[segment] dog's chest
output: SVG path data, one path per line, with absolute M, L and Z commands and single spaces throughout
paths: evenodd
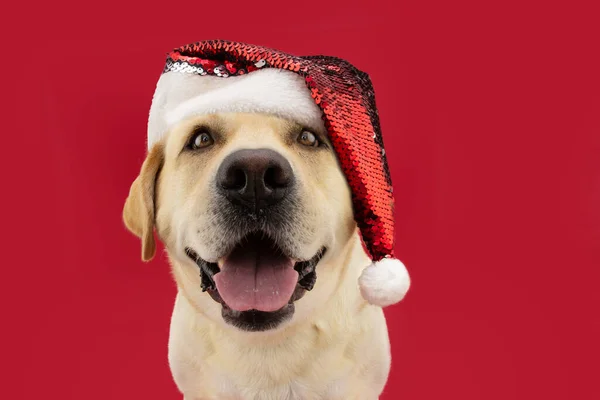
M 350 382 L 346 379 L 331 380 L 325 375 L 320 381 L 304 377 L 289 378 L 282 382 L 277 381 L 259 371 L 255 371 L 252 375 L 240 376 L 235 374 L 212 371 L 202 375 L 202 381 L 211 383 L 212 389 L 198 391 L 199 399 L 207 399 L 222 400 L 226 399 L 237 400 L 295 400 L 324 399 L 347 400 L 353 398 L 346 394 Z
M 175 382 L 187 400 L 369 400 L 376 399 L 384 385 L 389 369 L 389 353 L 386 346 L 387 334 L 385 330 L 370 329 L 368 335 L 360 335 L 347 329 L 338 334 L 321 335 L 319 326 L 294 332 L 286 339 L 254 342 L 234 339 L 222 331 L 215 330 L 214 325 L 198 318 L 197 314 L 189 312 L 188 306 L 178 301 L 173 314 L 169 347 L 169 362 Z M 385 328 L 385 323 L 378 319 L 362 321 L 361 325 Z M 373 336 L 378 330 L 382 334 Z
M 332 346 L 318 353 L 314 351 L 306 351 L 297 340 L 292 346 L 276 346 L 270 350 L 263 348 L 242 347 L 232 343 L 212 343 L 208 347 L 195 343 L 195 352 L 171 354 L 171 367 L 174 378 L 181 391 L 186 394 L 186 399 L 245 400 L 308 400 L 312 399 L 349 400 L 364 382 L 358 379 L 357 364 L 344 357 L 342 346 Z M 190 351 L 190 342 L 186 346 Z
M 258 366 L 252 371 L 247 368 L 240 368 L 227 371 L 212 366 L 196 370 L 194 376 L 182 379 L 175 375 L 175 379 L 178 383 L 182 392 L 186 395 L 186 400 L 314 400 L 320 399 L 337 400 L 366 399 L 362 397 L 355 397 L 359 393 L 366 393 L 365 388 L 359 387 L 361 382 L 351 378 L 355 376 L 349 368 L 334 368 L 335 374 L 318 368 L 307 375 L 295 375 L 293 371 L 282 368 L 279 374 L 274 374 L 266 368 Z M 240 364 L 246 361 L 239 359 Z

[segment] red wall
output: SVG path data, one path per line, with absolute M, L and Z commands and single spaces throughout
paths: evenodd
M 166 352 L 169 321 L 175 290 L 163 255 L 149 265 L 141 263 L 139 242 L 123 228 L 120 215 L 124 199 L 144 157 L 147 116 L 153 90 L 168 50 L 188 42 L 219 38 L 266 45 L 299 54 L 324 53 L 344 57 L 372 75 L 397 199 L 397 253 L 411 271 L 414 286 L 403 304 L 387 309 L 395 362 L 383 400 L 452 399 L 598 399 L 600 235 L 600 79 L 598 11 L 591 2 L 455 1 L 319 2 L 201 2 L 184 0 L 132 6 L 124 2 L 49 4 L 15 3 L 21 14 L 2 23 L 9 45 L 4 53 L 3 97 L 3 212 L 2 349 L 3 366 L 0 399 L 180 399 L 169 374 Z

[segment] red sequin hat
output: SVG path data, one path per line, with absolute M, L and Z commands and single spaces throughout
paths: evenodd
M 383 307 L 396 303 L 404 297 L 410 285 L 410 278 L 404 265 L 394 257 L 394 229 L 392 184 L 387 164 L 373 89 L 369 76 L 346 61 L 334 57 L 316 56 L 299 57 L 268 48 L 233 42 L 216 40 L 200 42 L 178 48 L 168 54 L 166 65 L 158 82 L 151 106 L 148 127 L 148 148 L 165 136 L 173 124 L 193 115 L 230 111 L 237 112 L 262 112 L 293 120 L 309 128 L 318 129 L 324 126 L 351 189 L 355 218 L 361 234 L 364 248 L 374 263 L 366 267 L 359 279 L 360 293 L 369 303 Z

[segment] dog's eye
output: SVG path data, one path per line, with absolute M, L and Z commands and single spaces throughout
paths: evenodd
M 206 148 L 214 143 L 212 136 L 206 131 L 201 130 L 194 133 L 190 139 L 188 146 L 190 149 L 194 150 L 202 148 Z
M 303 145 L 311 147 L 315 147 L 319 146 L 319 141 L 316 136 L 312 132 L 304 130 L 305 131 L 302 131 L 298 138 L 299 143 Z

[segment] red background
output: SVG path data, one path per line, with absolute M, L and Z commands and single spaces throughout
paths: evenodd
M 4 13 L 3 108 L 2 200 L 4 241 L 2 289 L 2 362 L 1 399 L 180 399 L 167 366 L 166 347 L 170 314 L 175 292 L 163 255 L 149 265 L 141 263 L 139 242 L 122 227 L 121 209 L 129 187 L 144 159 L 146 122 L 151 97 L 167 51 L 192 41 L 220 38 L 265 45 L 298 54 L 330 54 L 345 58 L 372 75 L 397 198 L 397 253 L 411 271 L 414 286 L 404 302 L 387 310 L 395 361 L 383 399 L 600 399 L 599 367 L 600 187 L 600 79 L 598 11 L 591 1 L 400 1 L 394 2 L 247 2 L 243 3 L 186 1 L 128 4 L 124 2 L 49 4 L 16 3 L 18 10 Z

